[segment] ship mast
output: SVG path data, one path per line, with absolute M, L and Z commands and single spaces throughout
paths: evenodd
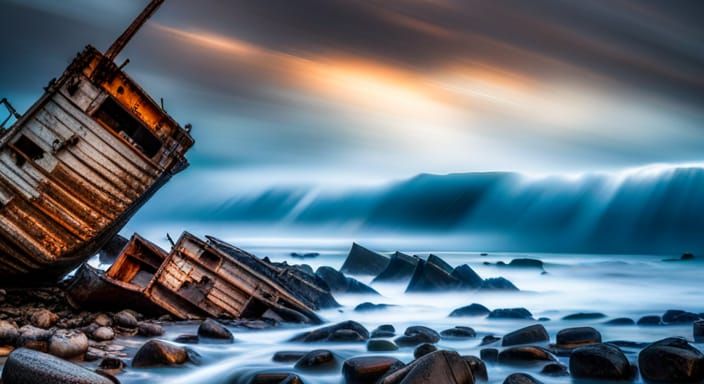
M 112 62 L 124 48 L 136 33 L 144 24 L 156 11 L 165 0 L 152 0 L 149 4 L 131 24 L 115 41 L 106 52 L 105 57 Z

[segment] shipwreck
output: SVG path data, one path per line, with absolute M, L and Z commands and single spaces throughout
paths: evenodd
M 88 45 L 72 62 L 59 78 L 51 81 L 40 98 L 22 116 L 3 98 L 10 115 L 0 126 L 0 285 L 38 284 L 56 281 L 95 253 L 118 232 L 136 211 L 141 206 L 174 175 L 188 166 L 185 154 L 194 143 L 188 125 L 182 127 L 132 79 L 114 61 L 123 48 L 164 0 L 153 0 L 104 54 Z M 9 128 L 4 127 L 14 116 L 15 121 Z

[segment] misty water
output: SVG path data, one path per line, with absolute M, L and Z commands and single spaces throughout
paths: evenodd
M 524 307 L 533 313 L 534 318 L 550 318 L 541 322 L 547 328 L 554 343 L 557 331 L 565 328 L 588 325 L 599 329 L 604 341 L 650 342 L 670 336 L 680 336 L 692 340 L 692 325 L 654 326 L 611 326 L 603 324 L 610 319 L 626 316 L 637 321 L 643 315 L 661 315 L 666 309 L 682 309 L 698 313 L 702 312 L 701 260 L 666 262 L 662 260 L 680 255 L 621 255 L 493 253 L 483 257 L 477 252 L 433 252 L 454 266 L 467 263 L 484 278 L 502 276 L 512 281 L 522 291 L 513 293 L 452 292 L 420 294 L 405 294 L 405 283 L 372 285 L 382 296 L 337 295 L 341 308 L 321 311 L 320 315 L 330 324 L 345 320 L 357 320 L 370 330 L 382 324 L 393 324 L 398 336 L 410 325 L 425 325 L 439 331 L 456 326 L 470 326 L 477 332 L 477 338 L 464 340 L 441 340 L 437 347 L 479 356 L 481 338 L 490 334 L 498 336 L 537 322 L 525 320 L 496 320 L 479 317 L 449 318 L 448 314 L 456 308 L 474 303 L 483 304 L 490 309 Z M 235 336 L 233 344 L 214 343 L 187 345 L 200 355 L 200 363 L 176 368 L 144 369 L 129 369 L 118 377 L 122 383 L 162 382 L 167 383 L 247 383 L 253 374 L 262 371 L 295 371 L 293 365 L 273 362 L 272 357 L 276 351 L 309 351 L 315 349 L 330 349 L 338 355 L 340 363 L 350 357 L 368 354 L 381 354 L 409 362 L 413 359 L 413 347 L 406 347 L 394 352 L 369 353 L 364 343 L 341 343 L 307 344 L 287 342 L 294 335 L 317 327 L 286 325 L 274 329 L 252 330 L 230 327 Z M 340 268 L 349 248 L 349 244 L 338 243 L 319 248 L 284 245 L 246 248 L 259 256 L 268 256 L 276 261 L 302 262 L 289 256 L 290 252 L 315 251 L 322 253 L 319 257 L 304 260 L 314 268 L 324 265 Z M 555 378 L 539 375 L 542 364 L 517 367 L 487 363 L 490 383 L 501 383 L 509 373 L 526 372 L 546 383 L 563 383 L 574 381 L 569 377 Z M 483 264 L 510 260 L 519 257 L 537 258 L 544 261 L 546 274 L 537 269 L 520 269 Z M 322 373 L 297 372 L 306 383 L 344 383 L 339 366 L 334 370 Z M 164 340 L 172 340 L 180 334 L 196 334 L 197 323 L 168 326 Z M 602 312 L 607 318 L 584 321 L 561 320 L 564 316 L 579 312 Z M 354 306 L 366 301 L 395 305 L 387 309 L 362 313 L 353 311 Z M 121 339 L 130 355 L 143 343 L 144 338 Z M 638 348 L 622 348 L 632 362 L 637 360 Z M 423 250 L 401 249 L 407 253 L 427 256 L 428 249 Z M 372 276 L 356 276 L 360 280 L 369 284 Z M 568 358 L 558 357 L 561 362 L 568 365 Z M 488 346 L 500 348 L 499 343 Z

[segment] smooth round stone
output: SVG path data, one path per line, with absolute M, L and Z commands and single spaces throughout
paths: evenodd
M 562 320 L 570 321 L 585 320 L 592 320 L 601 319 L 606 317 L 606 315 L 602 313 L 592 312 L 587 312 L 585 313 L 577 313 L 568 315 L 562 318 Z
M 293 373 L 285 372 L 262 372 L 255 375 L 248 384 L 303 384 L 302 379 L 297 375 Z
M 480 350 L 480 359 L 486 362 L 495 362 L 498 360 L 498 356 L 499 352 L 498 349 L 494 348 L 485 348 Z
M 622 351 L 618 348 L 614 346 L 606 344 L 595 344 L 578 348 L 573 351 L 570 357 L 569 364 L 569 369 L 573 377 L 578 378 L 604 380 L 627 380 L 631 378 L 632 374 L 630 363 Z
M 490 312 L 487 318 L 494 319 L 517 319 L 532 320 L 533 316 L 531 312 L 524 308 L 505 308 L 501 309 L 496 309 Z
M 56 324 L 59 319 L 59 316 L 52 312 L 46 309 L 39 309 L 33 313 L 30 319 L 31 323 L 36 327 L 44 329 L 48 329 L 52 327 Z
M 691 345 L 683 338 L 667 338 L 658 341 L 648 346 L 640 352 L 638 359 L 638 364 L 641 375 L 645 380 L 654 382 L 669 383 L 698 383 L 704 381 L 704 354 L 696 348 Z
M 654 315 L 647 315 L 649 316 L 644 316 L 640 318 L 637 322 L 637 325 L 642 326 L 655 326 L 660 325 L 662 324 L 662 320 L 660 316 Z
M 104 327 L 108 327 L 112 326 L 112 320 L 108 315 L 104 313 L 99 313 L 101 314 L 96 315 L 93 321 L 93 322 L 99 326 Z
M 472 338 L 476 337 L 476 333 L 473 328 L 461 326 L 456 326 L 456 327 L 444 330 L 439 333 L 443 338 L 450 339 L 465 339 Z
M 115 335 L 114 331 L 112 328 L 108 327 L 99 327 L 92 332 L 91 337 L 93 340 L 100 341 L 108 341 L 114 339 Z
M 324 371 L 335 370 L 338 366 L 336 357 L 330 350 L 314 350 L 301 357 L 299 361 L 295 364 L 295 368 L 304 371 Z
M 474 317 L 487 316 L 490 312 L 489 308 L 477 303 L 473 303 L 467 306 L 458 308 L 454 310 L 450 313 L 449 317 Z
M 533 364 L 540 362 L 552 362 L 557 360 L 555 358 L 550 352 L 543 348 L 532 346 L 520 346 L 518 347 L 512 347 L 505 349 L 498 354 L 498 362 L 502 364 L 521 365 Z
M 147 322 L 140 322 L 138 326 L 138 335 L 146 337 L 151 337 L 162 336 L 164 333 L 164 329 L 158 324 Z
M 19 336 L 19 332 L 17 327 L 13 324 L 5 320 L 0 320 L 0 346 L 14 345 L 16 341 Z
M 527 374 L 521 373 L 515 373 L 510 375 L 504 380 L 503 384 L 542 384 L 542 382 Z
M 131 329 L 137 328 L 138 324 L 138 321 L 132 312 L 124 310 L 117 313 L 113 318 L 115 324 L 119 326 L 124 328 Z
M 198 329 L 198 335 L 201 337 L 223 340 L 233 340 L 234 338 L 232 334 L 225 326 L 218 322 L 212 319 L 205 319 L 200 325 Z
M 139 368 L 169 365 L 179 365 L 188 361 L 188 354 L 185 348 L 174 345 L 158 340 L 150 340 L 139 349 L 132 360 L 132 367 Z
M 373 352 L 394 351 L 400 349 L 393 341 L 382 339 L 370 339 L 367 344 L 367 350 Z
M 363 384 L 374 383 L 390 370 L 402 367 L 404 364 L 396 358 L 380 356 L 363 356 L 349 359 L 344 362 L 342 372 L 347 384 Z
M 302 351 L 278 351 L 272 356 L 272 361 L 282 363 L 288 363 L 295 362 L 301 359 L 308 352 Z
M 594 327 L 574 327 L 564 329 L 558 332 L 556 336 L 556 343 L 559 348 L 572 348 L 585 345 L 602 343 L 602 336 Z
M 418 359 L 419 358 L 426 355 L 436 351 L 438 350 L 438 348 L 432 344 L 428 343 L 424 343 L 420 345 L 414 350 L 414 358 Z
M 472 372 L 475 379 L 479 379 L 484 381 L 488 381 L 488 373 L 485 362 L 479 358 L 475 356 L 462 356 L 462 358 L 469 366 Z
M 551 363 L 546 365 L 545 365 L 541 371 L 541 374 L 548 376 L 558 377 L 565 376 L 569 376 L 569 372 L 567 367 L 560 363 Z
M 84 333 L 76 331 L 58 330 L 54 334 L 50 339 L 48 349 L 49 353 L 55 356 L 67 359 L 75 358 L 84 355 L 88 349 L 88 339 Z
M 502 340 L 502 346 L 511 346 L 515 345 L 537 343 L 549 341 L 549 336 L 543 325 L 539 324 L 535 324 L 512 332 L 504 336 Z
M 72 384 L 113 384 L 112 380 L 72 363 L 48 354 L 24 348 L 20 348 L 11 353 L 7 359 L 3 368 L 1 380 L 3 384 L 49 384 L 53 383 Z
M 174 340 L 174 342 L 184 344 L 198 344 L 200 339 L 198 335 L 188 334 L 178 335 Z

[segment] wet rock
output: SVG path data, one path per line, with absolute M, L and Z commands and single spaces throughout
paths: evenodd
M 382 339 L 371 339 L 367 344 L 367 350 L 372 352 L 389 351 L 394 351 L 400 349 L 393 341 Z
M 558 332 L 556 336 L 556 343 L 559 348 L 573 348 L 586 345 L 594 344 L 598 344 L 602 342 L 601 334 L 595 329 L 591 327 L 576 327 L 572 328 L 567 328 Z
M 199 342 L 199 337 L 198 335 L 188 334 L 178 335 L 174 340 L 174 342 L 184 344 L 198 344 Z
M 544 264 L 541 260 L 528 258 L 517 258 L 519 259 L 514 259 L 507 265 L 511 267 L 524 268 L 533 268 L 542 270 L 544 268 Z
M 348 329 L 342 329 L 334 331 L 328 338 L 327 341 L 334 342 L 363 342 L 367 340 L 365 337 L 358 332 L 354 330 Z
M 112 320 L 108 315 L 104 313 L 100 313 L 94 317 L 93 322 L 99 326 L 104 327 L 108 327 L 112 326 Z
M 49 341 L 54 332 L 28 325 L 25 325 L 18 330 L 20 334 L 16 342 L 16 346 L 35 350 L 43 352 L 48 352 Z
M 475 356 L 471 356 L 462 356 L 462 358 L 469 366 L 475 379 L 484 381 L 488 381 L 488 372 L 485 363 L 479 358 Z
M 487 316 L 490 312 L 490 310 L 484 306 L 476 303 L 469 304 L 470 305 L 458 308 L 452 311 L 449 316 L 452 317 L 472 317 Z
M 440 350 L 424 356 L 414 361 L 410 364 L 404 367 L 384 376 L 379 382 L 383 384 L 429 384 L 433 383 L 452 384 L 474 384 L 474 378 L 468 364 L 455 352 Z
M 149 322 L 140 322 L 138 325 L 138 335 L 146 337 L 155 337 L 164 335 L 164 330 L 162 326 L 158 324 Z
M 99 364 L 97 372 L 101 374 L 117 375 L 118 374 L 125 369 L 126 365 L 124 361 L 118 358 L 112 357 L 105 357 Z
M 340 330 L 350 330 L 356 332 L 362 340 L 367 340 L 369 337 L 369 332 L 359 323 L 352 321 L 347 321 L 321 328 L 308 332 L 302 333 L 293 337 L 290 341 L 299 342 L 303 342 L 307 343 L 314 342 L 330 341 L 330 337 L 336 332 Z
M 498 361 L 498 356 L 499 352 L 498 349 L 494 348 L 485 348 L 480 350 L 480 356 L 481 360 L 488 362 L 494 362 Z
M 233 340 L 234 338 L 231 332 L 223 325 L 215 320 L 209 318 L 203 321 L 200 325 L 198 329 L 198 336 L 212 339 L 227 340 Z
M 700 342 L 704 342 L 704 320 L 699 320 L 693 323 L 693 335 L 694 341 L 700 343 Z
M 396 344 L 400 346 L 415 346 L 424 343 L 429 343 L 433 344 L 438 342 L 440 339 L 440 335 L 435 331 L 427 327 L 421 326 L 413 326 L 406 329 L 403 336 L 401 336 L 395 340 Z
M 366 312 L 382 310 L 383 310 L 393 306 L 392 305 L 386 304 L 376 304 L 369 302 L 365 302 L 358 305 L 354 308 L 354 311 L 359 312 Z
M 362 357 L 355 357 L 345 361 L 342 368 L 342 373 L 347 384 L 363 384 L 374 383 L 388 372 L 397 370 L 405 365 L 397 359 L 391 357 L 377 356 L 364 356 Z
M 301 359 L 307 352 L 303 351 L 278 351 L 272 356 L 272 361 L 282 363 L 288 363 L 295 362 Z
M 461 326 L 456 326 L 456 327 L 449 329 L 444 330 L 440 332 L 441 337 L 448 339 L 462 339 L 473 338 L 477 336 L 475 330 L 469 327 Z
M 510 375 L 504 380 L 503 384 L 542 384 L 542 382 L 527 374 L 521 373 L 515 373 Z
M 564 317 L 563 318 L 562 320 L 570 321 L 585 320 L 592 320 L 601 319 L 606 317 L 607 316 L 602 313 L 574 313 L 576 314 L 571 314 Z
M 691 345 L 683 338 L 667 338 L 658 341 L 650 345 L 641 351 L 638 358 L 638 363 L 641 376 L 645 381 L 667 383 L 689 383 L 702 382 L 704 379 L 704 355 L 696 348 Z
M 455 268 L 450 275 L 460 281 L 459 288 L 466 289 L 476 289 L 481 287 L 483 283 L 483 279 L 470 267 L 465 264 Z
M 508 308 L 506 309 L 495 309 L 489 313 L 488 318 L 493 319 L 517 319 L 534 320 L 531 312 L 524 308 Z
M 151 367 L 167 365 L 180 365 L 188 361 L 188 353 L 185 348 L 170 344 L 160 340 L 150 340 L 139 349 L 132 360 L 132 367 L 139 368 Z
M 432 344 L 428 343 L 423 343 L 416 347 L 414 351 L 414 358 L 417 358 L 416 359 L 438 350 L 438 348 Z
M 303 384 L 302 379 L 297 375 L 293 373 L 285 372 L 262 372 L 255 375 L 249 383 L 250 384 Z
M 543 325 L 536 324 L 512 332 L 504 336 L 502 342 L 502 346 L 509 346 L 542 342 L 549 341 L 549 335 Z
M 17 328 L 14 324 L 9 322 L 5 320 L 0 320 L 0 346 L 10 345 L 14 345 L 16 341 L 19 336 L 19 332 Z
M 48 384 L 52 383 L 75 384 L 113 384 L 112 380 L 74 364 L 48 354 L 24 348 L 20 348 L 11 353 L 4 365 L 1 380 L 3 384 L 30 384 L 43 383 Z
M 130 329 L 134 329 L 138 327 L 138 321 L 132 312 L 124 310 L 114 315 L 113 320 L 116 325 L 125 328 Z
M 551 362 L 556 361 L 556 358 L 547 350 L 543 348 L 534 346 L 519 346 L 517 347 L 512 347 L 505 349 L 498 354 L 498 362 L 502 364 L 519 365 L 536 363 L 537 362 Z
M 295 368 L 304 371 L 325 371 L 337 369 L 338 364 L 335 356 L 330 350 L 314 350 L 301 357 L 295 365 Z
M 434 291 L 451 290 L 459 288 L 461 281 L 451 275 L 453 270 L 452 267 L 440 258 L 431 254 L 427 260 L 419 260 L 413 275 L 406 289 L 406 292 L 425 292 Z
M 681 261 L 690 261 L 695 259 L 695 255 L 691 253 L 687 252 L 688 253 L 684 253 L 678 258 L 672 258 L 664 259 L 662 260 L 666 262 Z
M 388 266 L 379 274 L 373 279 L 372 283 L 383 282 L 404 281 L 411 278 L 420 259 L 416 256 L 407 255 L 400 252 L 396 252 L 391 257 Z
M 54 334 L 49 341 L 48 352 L 52 355 L 66 359 L 81 357 L 88 351 L 88 339 L 84 333 L 76 331 L 58 330 Z
M 623 340 L 612 340 L 607 342 L 606 343 L 606 344 L 613 345 L 620 348 L 641 349 L 642 349 L 649 345 L 649 343 L 638 342 Z
M 542 367 L 541 374 L 548 376 L 556 377 L 569 376 L 569 372 L 567 366 L 560 363 L 550 363 Z
M 310 252 L 302 253 L 296 252 L 292 252 L 291 251 L 290 256 L 294 258 L 304 259 L 309 258 L 314 258 L 320 256 L 320 252 Z
M 609 320 L 605 322 L 604 321 L 604 325 L 613 326 L 628 326 L 635 325 L 635 321 L 632 319 L 624 317 L 620 317 L 622 318 L 617 318 Z
M 642 326 L 654 326 L 661 325 L 662 323 L 661 317 L 656 315 L 647 315 L 649 316 L 644 316 L 642 317 L 637 321 L 637 325 Z
M 91 339 L 98 341 L 108 341 L 114 339 L 115 335 L 115 334 L 112 328 L 108 327 L 97 327 L 91 334 Z
M 378 338 L 391 337 L 395 336 L 395 328 L 392 326 L 394 325 L 386 324 L 378 327 L 374 330 L 373 331 L 371 335 L 372 338 Z
M 31 324 L 36 327 L 44 329 L 48 329 L 52 327 L 56 324 L 59 319 L 59 316 L 52 312 L 46 309 L 39 309 L 33 313 L 30 319 Z
M 667 310 L 662 317 L 662 321 L 667 324 L 689 324 L 702 318 L 697 314 L 680 310 Z
M 388 257 L 372 251 L 354 242 L 340 272 L 355 275 L 372 275 L 376 276 L 386 269 L 390 262 Z
M 502 277 L 492 278 L 485 279 L 480 287 L 480 291 L 519 291 L 519 288 L 515 286 L 512 282 Z
M 9 356 L 9 355 L 14 349 L 14 347 L 5 345 L 6 346 L 0 346 L 0 358 L 3 358 Z
M 577 378 L 607 380 L 627 380 L 631 378 L 632 373 L 629 361 L 621 350 L 614 346 L 606 344 L 595 344 L 577 348 L 572 352 L 569 362 L 569 369 L 573 377 Z
M 341 293 L 370 294 L 378 295 L 377 291 L 353 278 L 347 277 L 342 273 L 337 271 L 333 268 L 326 266 L 321 266 L 316 272 L 316 276 L 320 278 L 327 285 L 331 292 Z

